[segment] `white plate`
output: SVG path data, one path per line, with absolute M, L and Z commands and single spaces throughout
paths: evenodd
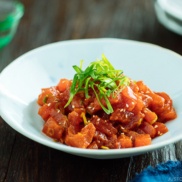
M 149 44 L 132 41 L 116 39 L 88 39 L 84 40 L 80 40 L 66 41 L 55 43 L 38 48 L 25 54 L 14 61 L 1 72 L 0 79 L 0 113 L 2 117 L 12 128 L 29 138 L 44 145 L 72 154 L 92 158 L 104 159 L 126 157 L 136 155 L 157 149 L 169 144 L 179 141 L 182 137 L 182 86 L 181 82 L 182 74 L 182 57 L 173 52 L 160 47 Z M 153 140 L 151 145 L 143 147 L 125 149 L 103 150 L 94 150 L 74 148 L 54 142 L 42 133 L 43 121 L 37 113 L 38 109 L 36 102 L 37 96 L 41 93 L 41 88 L 56 85 L 61 77 L 72 78 L 74 74 L 72 65 L 78 65 L 81 59 L 85 60 L 85 68 L 90 61 L 94 61 L 98 58 L 101 58 L 102 52 L 106 56 L 115 67 L 124 70 L 124 73 L 135 80 L 143 80 L 153 91 L 165 91 L 172 97 L 178 116 L 175 120 L 168 122 L 167 125 L 169 132 L 164 135 Z

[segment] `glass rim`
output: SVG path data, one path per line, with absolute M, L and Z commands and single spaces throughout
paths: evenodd
M 18 1 L 14 1 L 16 2 L 12 2 L 14 6 L 14 7 L 13 11 L 8 14 L 3 18 L 5 19 L 0 20 L 0 23 L 4 22 L 12 20 L 11 21 L 18 19 L 19 19 L 23 16 L 24 12 L 24 7 L 22 3 Z M 7 3 L 6 1 L 3 2 Z
M 24 8 L 23 4 L 17 1 L 15 2 L 11 2 L 15 4 L 12 4 L 15 6 L 12 12 L 8 13 L 3 20 L 0 20 L 0 31 L 6 30 L 10 28 L 11 28 L 11 25 L 12 27 L 14 23 L 18 22 L 21 17 L 23 16 L 24 12 Z

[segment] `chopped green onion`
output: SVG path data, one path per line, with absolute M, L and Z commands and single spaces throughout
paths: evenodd
M 109 147 L 105 146 L 101 146 L 101 149 L 109 150 Z
M 79 67 L 75 65 L 73 67 L 76 72 L 73 79 L 72 85 L 70 91 L 70 96 L 68 101 L 66 105 L 64 106 L 66 107 L 70 104 L 74 96 L 80 91 L 84 91 L 86 99 L 87 98 L 89 98 L 89 89 L 93 90 L 98 101 L 103 110 L 108 114 L 112 113 L 113 109 L 109 100 L 109 96 L 114 96 L 114 93 L 119 90 L 124 86 L 128 85 L 130 81 L 128 77 L 124 76 L 122 70 L 116 70 L 104 55 L 102 55 L 102 59 L 91 62 L 89 66 L 83 71 L 82 68 L 83 61 L 81 61 L 80 66 L 81 67 Z M 101 99 L 104 99 L 106 105 L 105 107 L 101 101 Z
M 47 103 L 48 97 L 48 95 L 47 95 L 43 98 L 43 102 L 44 104 Z
M 84 112 L 83 113 L 82 111 L 81 116 L 83 119 L 84 125 L 86 125 L 90 122 L 88 122 Z

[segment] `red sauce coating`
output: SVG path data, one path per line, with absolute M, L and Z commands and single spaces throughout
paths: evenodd
M 72 82 L 71 80 L 61 79 L 57 86 L 42 89 L 37 101 L 40 107 L 38 113 L 44 121 L 44 125 L 42 131 L 48 136 L 59 142 L 73 147 L 93 149 L 113 149 L 137 147 L 141 146 L 150 145 L 153 138 L 160 136 L 169 131 L 165 124 L 167 121 L 175 119 L 177 116 L 171 98 L 166 93 L 162 92 L 158 93 L 153 91 L 149 88 L 141 81 L 135 82 L 131 81 L 129 86 L 124 87 L 120 92 L 116 93 L 114 97 L 110 97 L 109 99 L 114 111 L 110 114 L 106 114 L 102 109 L 92 90 L 89 93 L 90 97 L 86 99 L 84 93 L 80 92 L 75 95 L 68 107 L 64 107 L 69 99 L 70 93 L 70 89 Z M 103 105 L 105 104 L 103 100 Z

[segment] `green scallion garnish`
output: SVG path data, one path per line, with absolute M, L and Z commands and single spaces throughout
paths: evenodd
M 129 84 L 130 81 L 128 77 L 124 76 L 122 70 L 116 70 L 104 55 L 102 55 L 102 59 L 91 62 L 89 66 L 88 66 L 83 72 L 82 67 L 83 62 L 81 61 L 80 67 L 79 67 L 75 65 L 73 67 L 76 72 L 73 79 L 72 85 L 70 91 L 70 96 L 68 101 L 66 105 L 64 106 L 66 107 L 70 104 L 73 98 L 78 92 L 82 91 L 85 93 L 85 97 L 89 99 L 89 90 L 91 89 L 93 90 L 98 101 L 104 111 L 108 114 L 112 113 L 113 109 L 109 100 L 110 95 L 114 96 L 114 93 L 125 86 Z M 105 107 L 101 101 L 101 99 L 104 99 L 105 103 Z

